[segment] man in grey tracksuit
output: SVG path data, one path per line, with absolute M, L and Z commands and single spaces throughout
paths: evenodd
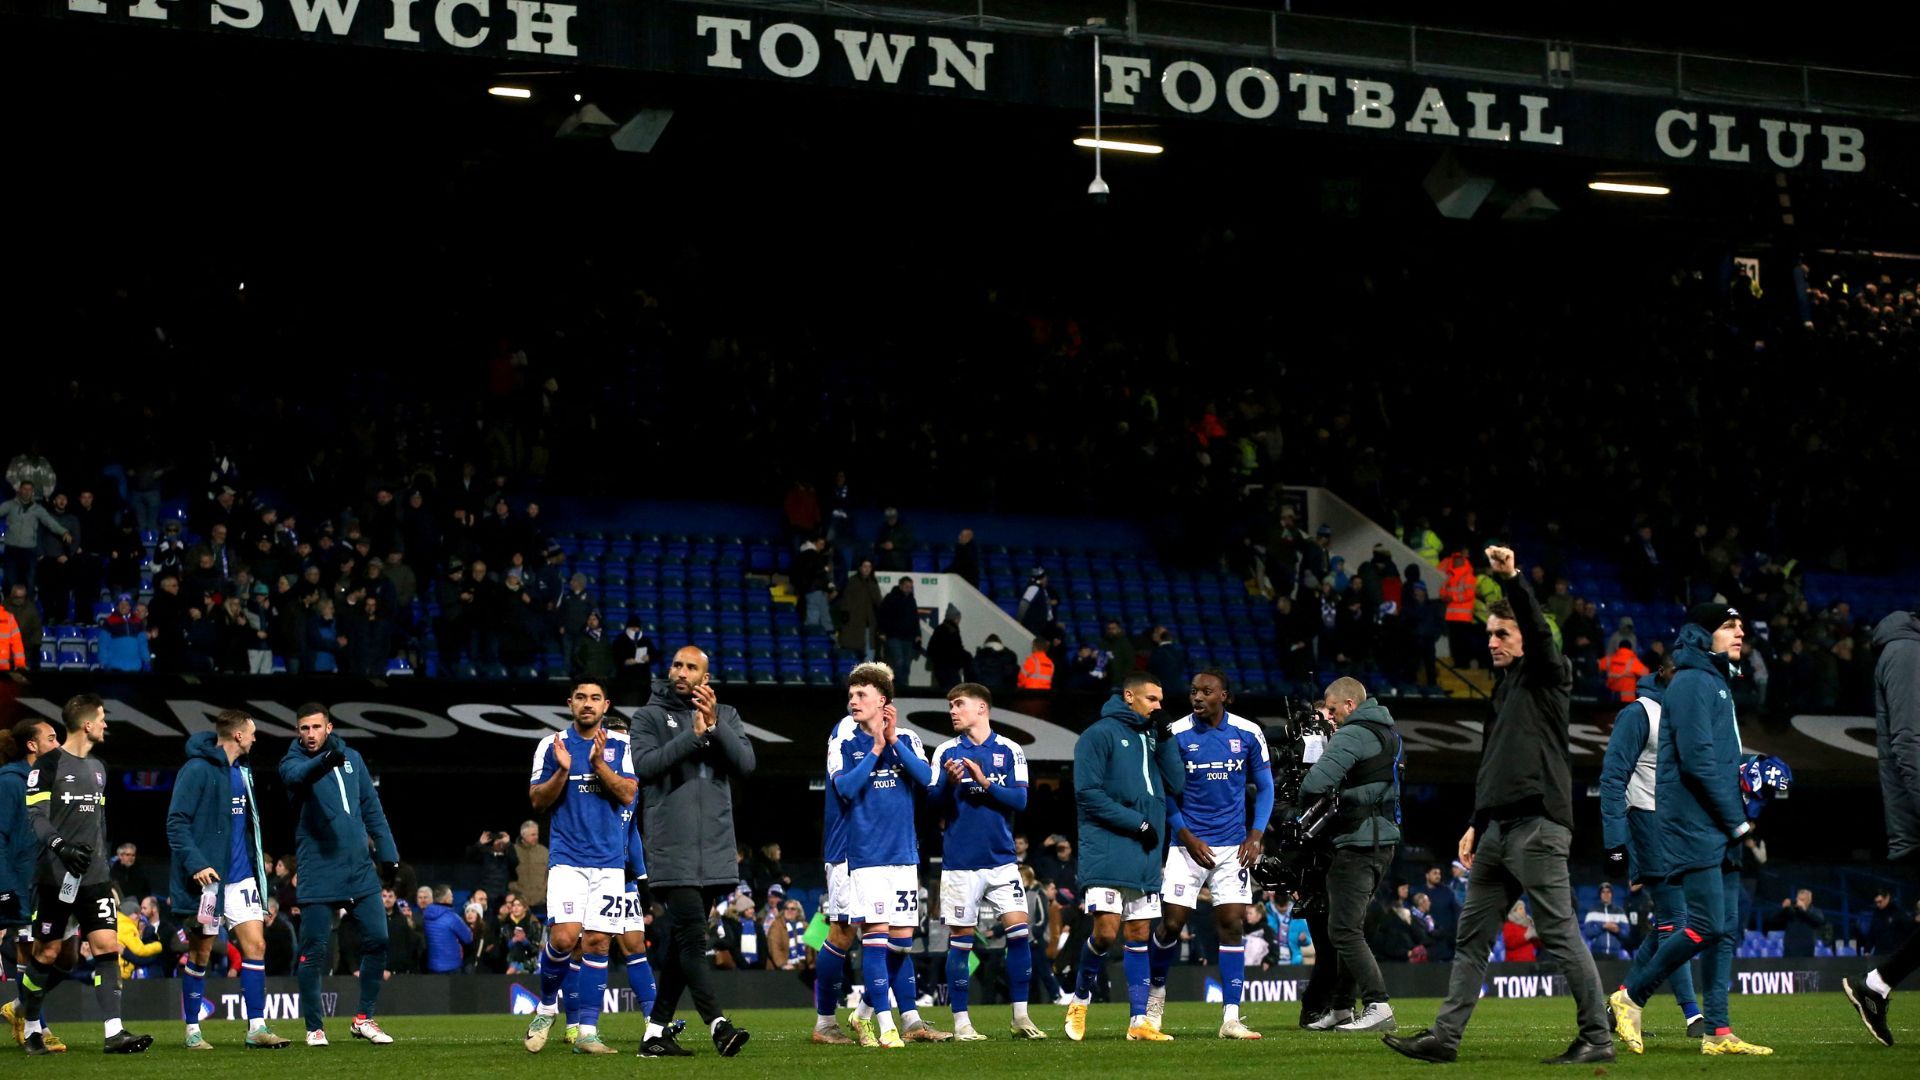
M 747 1033 L 729 1023 L 713 990 L 706 956 L 705 919 L 716 898 L 737 886 L 739 878 L 731 797 L 731 780 L 750 776 L 756 766 L 754 748 L 735 709 L 719 703 L 708 678 L 708 657 L 700 649 L 687 645 L 674 654 L 666 679 L 655 680 L 651 702 L 633 714 L 630 729 L 632 754 L 643 803 L 643 837 L 652 890 L 660 896 L 669 918 L 672 946 L 661 958 L 657 971 L 658 993 L 642 1050 L 643 1056 L 681 1056 L 687 1054 L 667 1031 L 683 989 L 688 989 L 722 1056 L 732 1056 L 746 1043 Z

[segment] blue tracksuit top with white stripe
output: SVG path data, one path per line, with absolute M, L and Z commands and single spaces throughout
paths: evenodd
M 977 746 L 964 734 L 941 744 L 934 752 L 929 797 L 940 812 L 944 827 L 943 868 L 951 870 L 983 870 L 1015 863 L 1013 816 L 1027 804 L 1028 773 L 1026 760 L 1020 747 L 998 733 L 991 733 Z M 964 759 L 976 762 L 987 781 L 986 787 L 976 783 L 969 772 L 957 783 L 945 774 L 945 762 Z
M 1264 831 L 1273 811 L 1274 791 L 1270 760 L 1264 733 L 1258 724 L 1228 712 L 1216 726 L 1192 714 L 1174 723 L 1169 730 L 1185 768 L 1186 779 L 1183 792 L 1170 802 L 1169 834 L 1174 837 L 1183 826 L 1208 846 L 1239 846 L 1246 838 L 1249 827 L 1245 798 L 1246 786 L 1250 780 L 1257 788 L 1253 824 Z
M 530 786 L 537 786 L 550 780 L 559 768 L 554 750 L 556 742 L 563 739 L 571 761 L 568 780 L 551 810 L 550 866 L 621 870 L 628 862 L 628 835 L 633 832 L 629 806 L 621 805 L 609 796 L 592 769 L 593 738 L 580 736 L 576 726 L 570 723 L 566 728 L 542 739 L 534 755 Z M 625 737 L 609 732 L 602 750 L 606 763 L 621 777 L 636 778 L 628 742 Z
M 847 846 L 849 827 L 844 801 L 833 786 L 832 779 L 839 771 L 843 745 L 859 728 L 850 716 L 837 721 L 831 731 L 827 742 L 824 801 L 823 857 L 826 864 L 835 864 L 847 861 Z
M 848 819 L 847 859 L 850 870 L 873 866 L 918 865 L 919 856 L 914 816 L 916 788 L 924 789 L 932 777 L 921 741 L 912 731 L 899 731 L 893 745 L 875 749 L 875 738 L 858 729 L 841 746 L 841 763 L 830 782 L 844 801 L 843 809 Z

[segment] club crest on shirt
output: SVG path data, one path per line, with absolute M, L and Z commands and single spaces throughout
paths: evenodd
M 104 786 L 104 774 L 96 769 L 93 773 L 96 785 Z
M 610 746 L 603 749 L 603 757 L 604 761 L 610 764 L 616 760 L 616 749 Z
M 37 769 L 29 771 L 26 783 L 29 787 L 36 786 L 39 780 L 39 773 Z
M 1242 741 L 1238 738 L 1230 738 L 1229 743 L 1230 752 L 1238 754 L 1242 751 Z
M 992 765 L 997 768 L 1004 767 L 1004 763 L 1005 755 L 1000 752 L 996 752 L 991 755 Z

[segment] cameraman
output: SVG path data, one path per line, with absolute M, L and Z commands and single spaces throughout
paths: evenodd
M 1399 768 L 1403 748 L 1391 714 L 1354 677 L 1335 679 L 1325 692 L 1322 715 L 1335 730 L 1324 751 L 1302 782 L 1301 794 L 1307 800 L 1337 793 L 1338 806 L 1328 829 L 1335 850 L 1326 877 L 1327 912 L 1324 927 L 1310 926 L 1317 941 L 1331 940 L 1332 952 L 1322 952 L 1321 963 L 1336 966 L 1334 1009 L 1307 1025 L 1314 1030 L 1394 1032 L 1396 1023 L 1380 970 L 1362 932 L 1365 915 L 1399 842 Z M 1351 993 L 1357 989 L 1364 1007 L 1357 1017 L 1350 1010 Z

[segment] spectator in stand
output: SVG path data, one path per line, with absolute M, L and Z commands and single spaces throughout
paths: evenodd
M 100 664 L 107 671 L 136 672 L 151 669 L 151 657 L 146 620 L 127 595 L 123 594 L 116 601 L 114 612 L 108 616 L 100 642 Z
M 234 595 L 225 598 L 214 616 L 217 638 L 216 669 L 225 674 L 271 673 L 270 663 L 266 672 L 253 672 L 249 655 L 257 644 L 264 644 L 267 634 L 248 613 L 241 597 Z
M 543 925 L 540 919 L 531 913 L 524 898 L 516 894 L 508 896 L 506 916 L 500 920 L 495 930 L 496 947 L 493 954 L 498 957 L 506 974 L 523 974 L 536 972 L 538 968 L 538 951 L 542 941 Z
M 995 692 L 1012 691 L 1020 674 L 1020 662 L 996 634 L 989 634 L 981 646 L 973 655 L 971 669 L 973 680 Z
M 1120 621 L 1110 618 L 1105 623 L 1098 647 L 1108 655 L 1106 674 L 1109 691 L 1118 692 L 1126 677 L 1136 670 L 1136 651 L 1133 641 L 1125 631 Z
M 16 487 L 14 497 L 0 504 L 0 522 L 7 524 L 4 536 L 4 560 L 0 564 L 8 584 L 25 584 L 31 591 L 34 587 L 41 550 L 41 529 L 46 529 L 51 536 L 65 542 L 72 542 L 72 535 L 64 535 L 59 523 L 46 506 L 35 501 L 36 488 L 34 482 L 22 480 Z
M 1480 631 L 1474 619 L 1474 601 L 1478 580 L 1465 548 L 1457 547 L 1439 566 L 1441 577 L 1441 596 L 1444 602 L 1443 616 L 1450 645 L 1450 655 L 1456 667 L 1477 666 L 1485 646 L 1479 641 Z
M 1583 930 L 1589 951 L 1596 959 L 1627 959 L 1629 954 L 1627 943 L 1629 924 L 1625 910 L 1615 903 L 1613 889 L 1610 883 L 1602 883 L 1599 889 L 1597 904 L 1583 915 Z
M 261 925 L 266 948 L 265 954 L 266 974 L 270 977 L 286 977 L 294 974 L 294 966 L 297 953 L 297 939 L 292 923 L 282 913 L 279 899 L 269 896 L 265 901 L 265 914 Z
M 1022 662 L 1017 682 L 1018 689 L 1046 691 L 1054 688 L 1055 665 L 1048 653 L 1049 642 L 1043 638 L 1034 638 L 1030 653 Z
M 1451 962 L 1460 911 L 1460 900 L 1445 882 L 1443 870 L 1438 866 L 1429 866 L 1426 871 L 1420 893 L 1428 898 L 1427 913 L 1433 922 L 1433 941 L 1430 951 L 1434 960 L 1442 963 Z
M 768 955 L 772 964 L 783 970 L 800 971 L 812 965 L 804 939 L 808 923 L 801 903 L 798 899 L 782 898 L 777 915 L 769 924 L 767 929 Z
M 1575 600 L 1575 613 L 1562 628 L 1562 637 L 1565 644 L 1565 654 L 1572 663 L 1577 678 L 1581 672 L 1594 671 L 1601 656 L 1602 635 L 1598 620 L 1598 606 L 1593 600 Z
M 747 879 L 750 891 L 756 896 L 771 897 L 773 887 L 780 887 L 784 896 L 784 890 L 792 885 L 792 879 L 781 862 L 782 846 L 777 840 L 770 840 L 760 845 L 747 865 Z
M 615 664 L 614 683 L 622 704 L 628 704 L 630 698 L 650 690 L 654 655 L 654 644 L 646 632 L 644 622 L 637 613 L 628 615 L 623 632 L 612 643 L 613 657 Z
M 453 892 L 450 886 L 444 884 L 435 888 L 432 898 L 434 902 L 424 913 L 425 956 L 424 971 L 434 974 L 449 974 L 461 971 L 466 959 L 466 949 L 473 939 L 473 933 L 467 919 L 453 908 Z
M 1622 619 L 1623 630 L 1614 637 L 1617 644 L 1611 654 L 1598 662 L 1598 667 L 1608 692 L 1620 702 L 1627 703 L 1635 701 L 1639 680 L 1651 672 L 1635 651 L 1635 641 L 1631 634 L 1631 620 Z
M 803 479 L 797 478 L 790 483 L 783 500 L 783 515 L 789 536 L 802 538 L 815 536 L 820 528 L 822 519 L 821 509 L 817 491 L 813 484 Z
M 83 594 L 84 582 L 80 581 L 83 555 L 79 521 L 65 492 L 55 492 L 44 508 L 55 523 L 54 527 L 39 532 L 39 567 L 38 598 L 47 617 L 56 622 L 66 622 L 70 608 L 78 607 L 90 608 L 94 598 Z M 87 617 L 89 610 L 80 613 L 75 617 Z
M 906 572 L 912 569 L 912 556 L 915 546 L 915 538 L 910 528 L 901 521 L 898 509 L 888 506 L 883 512 L 883 524 L 876 539 L 874 556 L 877 568 L 883 571 Z
M 317 675 L 337 673 L 341 669 L 340 655 L 347 642 L 336 617 L 334 601 L 329 597 L 323 596 L 316 601 L 308 617 L 301 666 L 304 673 Z
M 1107 685 L 1107 656 L 1092 645 L 1084 643 L 1079 646 L 1069 664 L 1062 684 L 1065 689 L 1081 692 L 1094 693 L 1102 691 Z
M 27 584 L 22 583 L 9 584 L 5 600 L 0 602 L 0 670 L 22 670 L 39 667 L 43 633 L 40 612 L 29 596 Z
M 1506 960 L 1510 963 L 1534 963 L 1537 957 L 1538 933 L 1523 897 L 1515 901 L 1502 928 L 1502 935 L 1506 953 Z
M 960 636 L 960 611 L 955 607 L 949 606 L 944 619 L 931 635 L 927 650 L 928 661 L 933 673 L 935 689 L 943 692 L 969 679 L 968 669 L 971 658 Z
M 945 572 L 957 575 L 975 588 L 979 588 L 979 559 L 974 531 L 970 528 L 963 528 L 958 534 L 952 557 L 945 569 Z
M 517 861 L 511 889 L 523 898 L 528 907 L 536 913 L 544 910 L 546 897 L 546 871 L 549 861 L 549 849 L 540 842 L 540 827 L 536 821 L 528 820 L 522 823 L 513 850 Z
M 875 654 L 875 637 L 878 629 L 883 598 L 872 559 L 863 559 L 854 574 L 849 576 L 837 599 L 839 631 L 839 647 L 848 666 L 873 659 Z
M 1426 962 L 1428 958 L 1426 946 L 1428 939 L 1424 918 L 1416 918 L 1409 904 L 1408 885 L 1404 882 L 1393 882 L 1387 903 L 1375 902 L 1368 914 L 1369 927 L 1366 936 L 1369 950 L 1376 959 L 1385 962 Z
M 800 598 L 801 624 L 804 629 L 824 633 L 832 632 L 832 624 L 828 593 L 832 583 L 832 564 L 824 534 L 808 535 L 796 552 L 790 566 L 790 577 L 793 590 Z
M 1824 913 L 1812 906 L 1813 896 L 1811 889 L 1801 888 L 1793 898 L 1783 898 L 1779 909 L 1768 916 L 1764 923 L 1767 930 L 1784 930 L 1783 956 L 1805 958 L 1814 956 L 1816 943 L 1820 941 L 1828 925 Z
M 1017 606 L 1016 619 L 1035 636 L 1047 637 L 1054 621 L 1054 612 L 1058 604 L 1058 599 L 1049 586 L 1047 573 L 1044 567 L 1035 566 L 1031 571 L 1029 581 Z
M 904 688 L 911 677 L 912 663 L 921 648 L 921 631 L 919 613 L 914 597 L 913 577 L 909 574 L 900 574 L 894 589 L 886 595 L 879 613 L 878 632 L 886 661 L 896 674 L 897 683 Z
M 1621 575 L 1630 599 L 1644 603 L 1662 598 L 1666 572 L 1655 544 L 1651 525 L 1643 521 L 1637 525 L 1627 540 L 1623 554 Z
M 476 866 L 475 879 L 477 888 L 483 889 L 491 896 L 504 896 L 514 878 L 519 861 L 508 832 L 483 830 L 478 841 L 468 846 L 465 853 L 467 861 Z
M 386 915 L 388 931 L 388 951 L 383 976 L 389 978 L 395 974 L 413 973 L 419 970 L 422 943 L 410 915 L 410 904 L 399 898 L 394 888 L 387 887 L 382 889 L 382 904 Z
M 1046 849 L 1034 862 L 1034 870 L 1037 878 L 1044 882 L 1050 882 L 1061 888 L 1078 890 L 1078 864 L 1074 854 L 1073 844 L 1065 835 L 1055 834 L 1048 838 Z
M 611 685 L 617 670 L 614 647 L 603 626 L 601 613 L 597 610 L 589 613 L 586 625 L 575 642 L 569 661 L 569 675 L 573 680 L 589 679 L 604 686 Z
M 1891 890 L 1881 887 L 1875 891 L 1872 910 L 1867 913 L 1860 941 L 1861 954 L 1890 958 L 1914 929 L 1912 922 L 1893 900 Z
M 498 614 L 499 661 L 512 678 L 537 678 L 536 668 L 548 643 L 546 617 L 526 588 L 523 570 L 516 566 L 509 568 L 499 589 L 502 606 Z M 570 640 L 568 657 L 585 639 L 585 623 L 580 632 Z M 611 666 L 610 648 L 605 658 L 607 667 Z M 597 613 L 590 611 L 587 619 L 592 622 Z
M 1438 686 L 1437 641 L 1446 633 L 1442 608 L 1430 599 L 1425 582 L 1414 581 L 1405 587 L 1402 614 L 1411 644 L 1411 674 L 1429 687 Z
M 122 843 L 116 847 L 109 871 L 112 883 L 122 896 L 138 898 L 152 894 L 151 884 L 144 869 L 138 863 L 138 851 L 136 845 L 129 843 Z
M 1153 646 L 1147 658 L 1146 669 L 1163 687 L 1177 687 L 1187 685 L 1187 658 L 1184 650 L 1177 644 L 1169 627 L 1162 625 L 1153 628 L 1150 637 Z
M 485 904 L 478 900 L 470 900 L 461 911 L 459 924 L 466 934 L 461 941 L 460 963 L 457 970 L 469 974 L 492 972 L 493 943 L 491 925 L 487 919 Z
M 569 656 L 577 639 L 584 631 L 590 614 L 598 609 L 598 604 L 588 591 L 586 574 L 576 572 L 569 577 L 566 591 L 559 600 L 557 606 L 559 625 L 566 652 Z

